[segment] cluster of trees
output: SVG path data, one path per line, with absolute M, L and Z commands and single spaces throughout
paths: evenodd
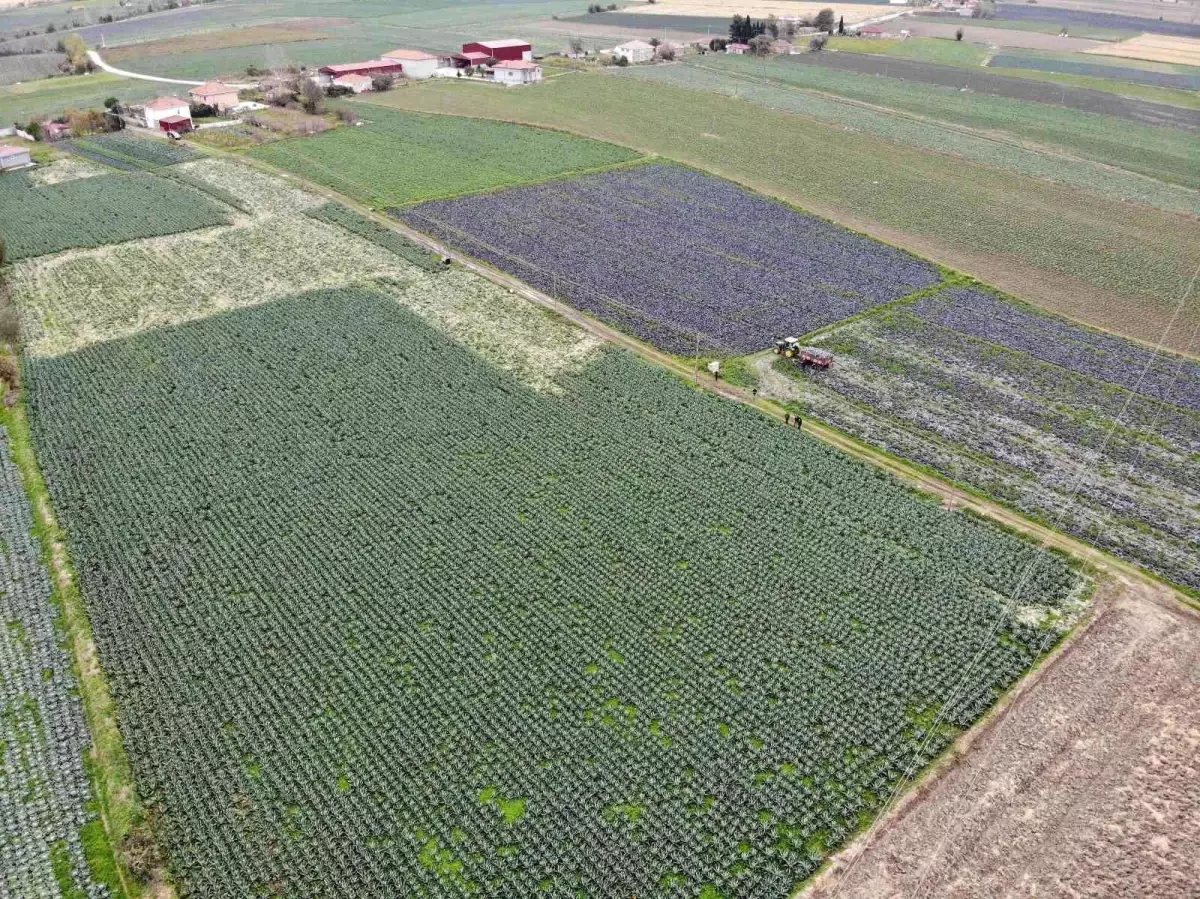
M 616 11 L 619 7 L 614 3 L 604 6 L 600 4 L 592 4 L 588 6 L 588 13 L 591 14 L 600 13 L 608 11 Z
M 773 14 L 764 20 L 755 20 L 749 16 L 734 15 L 730 24 L 729 41 L 748 44 L 754 47 L 756 38 L 766 38 L 766 43 L 780 39 L 793 40 L 799 27 L 812 27 L 821 32 L 833 33 L 835 22 L 835 14 L 833 8 L 823 8 L 812 18 L 781 20 Z M 709 43 L 712 50 L 724 49 L 726 42 L 715 39 Z

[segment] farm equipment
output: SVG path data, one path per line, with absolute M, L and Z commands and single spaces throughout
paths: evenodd
M 796 359 L 800 364 L 825 369 L 830 367 L 833 362 L 833 354 L 828 351 L 816 347 L 806 346 L 801 346 L 799 340 L 793 336 L 776 339 L 774 346 L 774 353 L 790 359 Z

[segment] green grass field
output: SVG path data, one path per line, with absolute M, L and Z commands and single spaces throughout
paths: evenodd
M 591 170 L 633 160 L 637 154 L 618 146 L 545 130 L 465 119 L 434 118 L 375 106 L 361 108 L 363 126 L 337 129 L 324 134 L 268 144 L 250 151 L 250 155 L 328 186 L 362 202 L 384 207 L 540 180 L 568 172 Z M 470 88 L 497 99 L 505 91 L 473 84 Z
M 1194 188 L 1200 187 L 1200 167 L 1195 166 L 1195 136 L 1187 130 L 1147 125 L 1050 105 L 962 91 L 896 79 L 840 71 L 782 60 L 765 63 L 734 54 L 705 57 L 705 67 L 832 94 L 968 127 L 999 131 L 1076 155 Z
M 990 53 L 988 49 L 975 44 L 947 39 L 914 37 L 906 39 L 869 39 L 837 36 L 830 38 L 828 49 L 892 56 L 948 65 L 980 65 Z
M 595 74 L 560 78 L 532 90 L 484 91 L 453 83 L 434 84 L 378 96 L 374 100 L 424 110 L 498 118 L 564 128 L 697 165 L 965 271 L 1034 303 L 1133 336 L 1155 341 L 1200 257 L 1194 217 L 1174 214 L 916 148 L 711 93 L 647 83 L 632 78 Z
M 1003 30 L 1025 31 L 1049 34 L 1060 34 L 1062 25 L 1049 22 L 1009 19 L 962 18 L 950 16 L 930 16 L 922 15 L 919 21 L 970 27 L 978 27 Z M 1069 28 L 1069 36 L 1103 41 L 1117 41 L 1136 36 L 1141 32 L 1088 25 L 1074 25 Z
M 60 114 L 67 108 L 100 108 L 107 97 L 114 96 L 121 100 L 138 101 L 161 95 L 163 86 L 141 81 L 135 81 L 104 73 L 88 75 L 56 77 L 0 87 L 0 122 L 7 124 L 14 122 L 26 123 L 35 118 L 39 119 Z

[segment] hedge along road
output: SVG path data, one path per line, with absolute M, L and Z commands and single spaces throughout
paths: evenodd
M 1045 82 L 991 73 L 980 67 L 958 67 L 866 53 L 821 52 L 789 56 L 788 63 L 815 65 L 842 71 L 882 76 L 1069 108 L 1117 117 L 1154 126 L 1164 126 L 1200 131 L 1200 111 L 1124 98 L 1115 94 L 1084 88 L 1062 86 Z
M 602 339 L 636 353 L 700 387 L 756 409 L 783 422 L 789 420 L 792 414 L 780 404 L 758 397 L 749 390 L 709 378 L 677 358 L 605 324 L 503 272 L 478 261 L 343 194 L 253 158 L 205 146 L 206 151 L 254 167 L 302 186 L 305 190 L 338 201 L 436 253 L 545 308 Z M 1179 589 L 1129 563 L 1099 551 L 1095 547 L 1032 520 L 1004 506 L 965 491 L 902 460 L 875 449 L 817 420 L 805 419 L 803 429 L 865 463 L 884 470 L 910 486 L 940 497 L 949 507 L 968 509 L 1049 547 L 1060 549 L 1104 574 L 1124 577 L 1158 588 L 1166 586 L 1174 598 L 1192 607 L 1200 605 Z

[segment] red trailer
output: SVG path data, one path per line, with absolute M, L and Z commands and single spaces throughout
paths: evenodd
M 188 133 L 193 131 L 193 123 L 190 117 L 175 115 L 177 116 L 168 116 L 159 120 L 159 127 L 170 135 L 178 135 Z
M 801 351 L 800 358 L 802 364 L 828 369 L 832 364 L 834 358 L 832 353 L 825 350 L 814 347 L 804 347 Z
M 463 43 L 462 48 L 462 54 L 481 53 L 498 61 L 511 61 L 532 60 L 532 47 L 528 42 L 518 39 L 503 39 Z

